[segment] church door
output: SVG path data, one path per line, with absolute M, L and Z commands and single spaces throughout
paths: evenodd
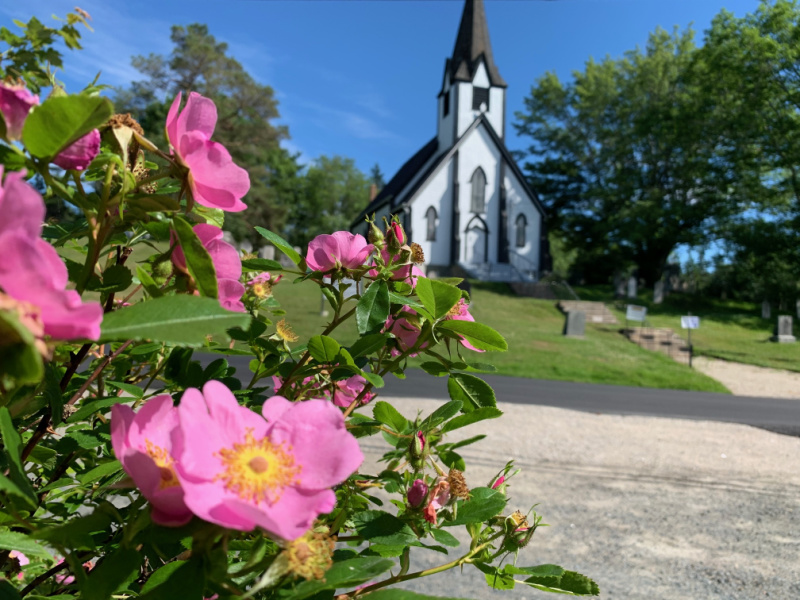
M 475 216 L 468 224 L 465 233 L 464 262 L 467 264 L 482 264 L 487 262 L 488 258 L 488 228 L 481 217 Z

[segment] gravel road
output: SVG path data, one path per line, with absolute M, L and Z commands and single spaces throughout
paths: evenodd
M 520 554 L 519 565 L 554 563 L 593 577 L 601 586 L 601 597 L 632 600 L 800 598 L 800 438 L 785 436 L 743 425 L 646 417 L 591 414 L 555 408 L 499 403 L 506 415 L 459 431 L 465 438 L 483 432 L 489 437 L 463 451 L 468 464 L 467 481 L 473 488 L 484 484 L 511 457 L 523 471 L 513 482 L 510 507 L 526 511 L 533 503 L 550 526 L 538 530 L 530 546 Z M 472 569 L 422 579 L 407 585 L 411 589 L 440 596 L 481 599 L 501 597 L 516 600 L 557 597 L 519 586 L 514 591 L 500 592 L 486 588 L 482 574 Z M 420 410 L 426 415 L 442 403 L 438 400 L 390 399 L 408 417 Z M 412 570 L 434 566 L 448 560 L 438 553 L 417 550 Z M 374 438 L 364 442 L 368 462 L 376 459 L 385 448 L 381 440 Z
M 800 399 L 800 373 L 702 357 L 696 357 L 693 362 L 695 368 L 722 383 L 735 395 L 748 396 Z

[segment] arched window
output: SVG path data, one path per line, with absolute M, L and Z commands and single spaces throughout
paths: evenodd
M 436 230 L 438 218 L 437 212 L 435 208 L 431 205 L 426 212 L 427 230 L 426 241 L 436 241 Z
M 471 203 L 471 211 L 475 213 L 485 213 L 485 200 L 486 178 L 483 170 L 479 167 L 478 167 L 473 174 L 471 181 L 472 190 Z
M 516 234 L 516 247 L 524 247 L 526 244 L 526 234 L 527 220 L 524 214 L 519 214 L 515 220 Z

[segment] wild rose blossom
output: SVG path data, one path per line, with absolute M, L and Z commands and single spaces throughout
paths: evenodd
M 188 183 L 194 200 L 203 206 L 231 212 L 240 212 L 248 207 L 240 200 L 250 190 L 249 172 L 235 164 L 226 148 L 221 144 L 210 140 L 213 134 L 217 120 L 217 110 L 213 101 L 195 92 L 190 92 L 185 107 L 180 111 L 182 93 L 177 94 L 169 111 L 166 122 L 167 136 L 179 162 L 189 169 Z
M 239 405 L 229 389 L 217 381 L 209 381 L 201 391 L 193 388 L 186 390 L 178 407 L 179 425 L 172 438 L 178 477 L 186 493 L 185 500 L 191 511 L 203 519 L 227 528 L 246 531 L 259 527 L 284 540 L 296 539 L 308 530 L 316 517 L 333 509 L 337 499 L 331 487 L 342 482 L 359 467 L 363 459 L 357 440 L 346 430 L 343 414 L 328 401 L 314 400 L 294 403 L 280 396 L 272 396 L 263 404 L 263 418 L 247 408 Z
M 428 493 L 429 489 L 427 485 L 422 479 L 416 479 L 409 488 L 407 494 L 407 498 L 409 505 L 413 508 L 419 507 L 424 501 Z
M 445 320 L 457 320 L 474 322 L 474 317 L 469 313 L 468 306 L 464 299 L 460 298 L 454 307 L 450 309 L 445 318 Z M 462 345 L 471 350 L 478 352 L 483 352 L 485 351 L 475 347 L 462 336 L 460 336 Z
M 218 298 L 222 307 L 230 311 L 241 312 L 247 311 L 240 299 L 246 290 L 239 280 L 242 274 L 241 260 L 238 253 L 234 247 L 223 239 L 223 232 L 219 227 L 202 223 L 194 226 L 193 230 L 211 257 L 215 269 L 218 286 Z M 174 265 L 183 272 L 188 274 L 185 255 L 179 244 L 174 249 L 171 258 Z M 173 234 L 173 243 L 177 239 Z
M 437 511 L 447 505 L 450 500 L 450 486 L 446 479 L 442 477 L 437 482 L 430 492 L 429 501 L 423 512 L 424 519 L 435 525 L 437 522 Z
M 350 378 L 336 382 L 333 397 L 333 403 L 337 406 L 345 408 L 349 406 L 358 396 L 363 390 L 366 384 L 365 378 L 360 375 L 353 375 Z M 367 392 L 361 400 L 361 405 L 366 404 L 374 398 L 375 394 L 371 392 Z
M 425 273 L 420 268 L 413 264 L 407 264 L 395 268 L 391 276 L 392 281 L 401 281 L 408 284 L 414 288 L 419 277 L 425 277 Z M 385 248 L 381 250 L 381 254 L 384 264 L 388 264 L 393 261 L 396 255 L 393 255 Z M 378 273 L 377 269 L 373 268 L 369 272 L 370 277 L 377 277 Z
M 416 315 L 413 310 L 404 305 L 396 317 L 391 315 L 387 318 L 382 331 L 392 333 L 396 338 L 399 349 L 393 348 L 390 354 L 394 357 L 398 356 L 411 348 L 416 344 L 421 332 L 420 327 L 408 319 Z M 409 355 L 410 357 L 416 356 L 416 352 Z M 426 347 L 428 343 L 423 343 L 422 348 Z
M 306 262 L 312 270 L 326 272 L 340 268 L 349 269 L 356 269 L 364 265 L 365 261 L 374 248 L 372 244 L 367 243 L 363 236 L 344 231 L 338 231 L 330 235 L 326 234 L 319 235 L 309 243 L 306 258 Z
M 116 404 L 112 407 L 111 434 L 113 450 L 124 469 L 131 477 L 152 506 L 151 518 L 156 523 L 168 526 L 180 526 L 191 520 L 192 514 L 184 501 L 184 492 L 177 477 L 172 452 L 172 433 L 178 425 L 178 414 L 171 397 L 165 394 L 151 399 L 136 413 L 127 405 Z
M 44 327 L 44 334 L 60 340 L 67 340 L 83 338 L 94 340 L 99 339 L 103 310 L 98 302 L 83 303 L 75 290 L 66 290 L 68 275 L 66 267 L 54 248 L 39 237 L 45 213 L 44 203 L 39 193 L 24 181 L 24 172 L 14 172 L 7 175 L 0 189 L 0 245 L 0 288 L 14 300 L 26 302 L 37 308 Z M 4 172 L 0 166 L 0 179 Z
M 6 137 L 9 141 L 20 140 L 25 120 L 32 107 L 39 104 L 39 96 L 33 94 L 25 87 L 24 83 L 15 84 L 7 80 L 0 82 L 0 111 L 6 124 Z
M 80 171 L 85 170 L 99 153 L 101 137 L 98 130 L 95 129 L 77 140 L 60 152 L 53 161 L 53 163 L 65 170 L 75 170 Z

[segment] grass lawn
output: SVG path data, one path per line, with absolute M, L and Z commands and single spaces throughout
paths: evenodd
M 504 353 L 488 353 L 479 359 L 494 364 L 501 374 L 535 378 L 660 388 L 726 392 L 726 388 L 714 380 L 660 354 L 643 350 L 620 335 L 618 326 L 588 326 L 585 340 L 567 339 L 561 334 L 565 317 L 555 308 L 554 302 L 520 298 L 508 292 L 506 285 L 473 284 L 472 312 L 478 320 L 498 330 L 509 342 L 509 351 Z M 286 319 L 302 339 L 321 332 L 327 321 L 320 316 L 320 294 L 315 285 L 307 282 L 294 284 L 287 280 L 275 287 L 275 296 L 287 312 Z M 353 325 L 334 336 L 346 345 L 356 339 Z
M 621 323 L 624 323 L 625 305 L 629 302 L 648 307 L 648 324 L 658 327 L 670 327 L 686 340 L 686 332 L 680 329 L 680 316 L 690 313 L 701 317 L 700 328 L 692 332 L 692 340 L 696 354 L 731 361 L 800 372 L 800 343 L 790 344 L 780 344 L 769 341 L 776 323 L 778 314 L 791 314 L 791 311 L 778 311 L 773 307 L 772 319 L 761 319 L 761 306 L 750 303 L 700 298 L 690 294 L 669 294 L 662 305 L 653 305 L 652 300 L 652 290 L 647 290 L 635 300 L 614 300 L 612 286 L 575 287 L 581 299 L 604 301 L 616 313 Z M 795 336 L 800 335 L 800 328 L 795 314 Z

